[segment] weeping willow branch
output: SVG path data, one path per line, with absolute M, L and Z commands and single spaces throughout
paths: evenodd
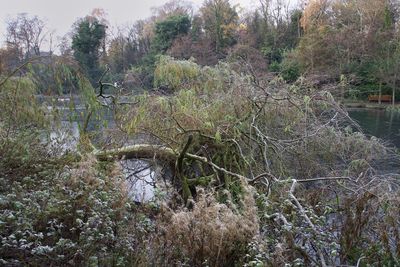
M 1 87 L 13 76 L 18 72 L 24 68 L 26 66 L 34 61 L 47 57 L 51 57 L 49 56 L 38 56 L 40 57 L 35 57 L 28 60 L 15 69 L 1 81 L 0 82 L 0 87 Z

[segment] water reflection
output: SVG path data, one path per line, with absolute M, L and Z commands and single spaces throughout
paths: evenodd
M 154 195 L 155 187 L 155 173 L 150 163 L 142 160 L 124 160 L 120 162 L 122 167 L 123 167 L 123 171 L 128 183 L 128 195 L 133 201 L 140 202 L 147 202 L 153 199 Z
M 155 174 L 153 166 L 147 161 L 133 159 L 120 161 L 122 167 L 123 173 L 127 180 L 127 187 L 128 195 L 134 202 L 147 202 L 153 199 L 155 190 Z M 82 121 L 78 120 L 73 120 L 70 118 L 72 113 L 78 112 L 65 109 L 62 118 L 62 122 L 54 124 L 49 136 L 51 147 L 56 148 L 59 153 L 65 153 L 69 151 L 76 151 L 79 142 L 80 132 L 80 125 L 82 125 Z M 106 139 L 106 133 L 108 129 L 112 129 L 116 126 L 109 113 L 103 113 L 104 117 L 95 118 L 89 122 L 87 130 L 95 135 L 93 137 L 95 143 L 100 143 Z
M 389 111 L 374 109 L 352 109 L 348 111 L 350 116 L 363 128 L 366 134 L 375 136 L 384 140 L 392 144 L 398 148 L 400 148 L 400 112 Z
M 49 136 L 51 147 L 57 146 L 61 147 L 61 152 L 64 153 L 68 151 L 71 151 L 76 150 L 79 138 L 79 127 L 77 122 L 63 121 L 61 121 L 57 126 L 53 126 Z

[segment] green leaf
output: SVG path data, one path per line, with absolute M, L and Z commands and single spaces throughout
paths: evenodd
M 215 135 L 215 138 L 218 143 L 219 143 L 223 140 L 222 139 L 221 135 L 218 129 Z

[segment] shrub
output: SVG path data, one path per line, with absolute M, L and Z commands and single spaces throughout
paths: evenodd
M 300 76 L 300 67 L 296 60 L 291 59 L 290 57 L 286 56 L 280 65 L 281 72 L 280 73 L 283 79 L 288 82 L 293 82 L 297 80 Z
M 155 87 L 165 87 L 174 90 L 174 91 L 178 89 L 187 85 L 193 81 L 197 80 L 200 72 L 200 67 L 192 61 L 188 61 L 184 60 L 180 61 L 173 60 L 173 58 L 166 56 L 161 56 L 157 64 L 154 74 L 154 83 Z

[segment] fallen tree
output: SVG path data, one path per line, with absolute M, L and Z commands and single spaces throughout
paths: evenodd
M 125 116 L 117 123 L 124 126 L 120 130 L 133 137 L 138 134 L 151 135 L 159 145 L 139 144 L 94 153 L 99 160 L 130 158 L 146 158 L 169 162 L 175 171 L 173 177 L 180 181 L 175 185 L 185 203 L 191 198 L 196 202 L 197 191 L 204 187 L 207 192 L 211 192 L 238 213 L 250 207 L 242 206 L 243 191 L 257 190 L 253 195 L 257 204 L 260 232 L 255 238 L 254 255 L 264 255 L 258 260 L 274 265 L 297 261 L 305 265 L 359 264 L 363 262 L 396 262 L 399 255 L 396 246 L 399 223 L 388 225 L 377 219 L 383 216 L 391 221 L 396 211 L 395 204 L 398 200 L 399 176 L 395 170 L 399 164 L 398 155 L 376 138 L 367 138 L 328 92 L 312 90 L 303 80 L 289 87 L 278 79 L 266 85 L 259 82 L 252 76 L 237 74 L 223 63 L 214 68 L 196 68 L 197 76 L 178 89 L 179 77 L 174 78 L 175 94 L 166 96 L 154 95 L 141 96 L 138 103 L 121 111 Z M 379 227 L 387 227 L 391 237 L 380 238 Z M 374 253 L 372 243 L 380 243 L 382 254 Z M 369 211 L 369 218 L 359 212 L 360 206 Z M 168 86 L 169 75 L 165 81 L 159 74 L 159 83 Z M 382 205 L 391 202 L 391 209 L 385 210 Z M 363 247 L 363 250 L 352 250 L 353 246 Z M 385 188 L 391 188 L 392 193 L 388 194 Z M 161 62 L 168 65 L 169 59 Z M 355 212 L 358 219 L 353 218 Z
M 128 146 L 107 150 L 98 150 L 94 152 L 94 154 L 98 160 L 102 161 L 124 159 L 151 159 L 155 158 L 159 160 L 174 161 L 177 159 L 178 154 L 172 149 L 164 146 L 147 144 L 135 144 L 137 145 Z
M 129 105 L 111 105 L 118 127 L 109 140 L 138 140 L 137 136 L 151 136 L 140 144 L 125 146 L 123 142 L 107 143 L 107 149 L 94 148 L 87 123 L 96 112 L 96 97 L 87 92 L 91 111 L 84 122 L 79 148 L 80 157 L 73 152 L 58 156 L 41 141 L 38 133 L 26 130 L 34 118 L 32 109 L 27 105 L 13 105 L 22 108 L 16 117 L 11 109 L 6 109 L 8 116 L 2 115 L 0 133 L 0 152 L 4 157 L 0 158 L 1 208 L 2 245 L 0 251 L 2 263 L 62 264 L 66 259 L 72 264 L 91 265 L 93 260 L 99 265 L 114 265 L 116 259 L 123 265 L 159 266 L 184 264 L 194 266 L 208 264 L 213 266 L 298 265 L 318 266 L 343 265 L 398 265 L 400 252 L 399 193 L 398 154 L 379 140 L 365 136 L 328 92 L 315 91 L 302 80 L 289 87 L 278 79 L 268 83 L 259 82 L 250 75 L 239 74 L 223 63 L 213 68 L 197 68 L 196 76 L 170 95 L 150 94 L 139 96 Z M 115 163 L 124 159 L 148 159 L 167 167 L 159 172 L 155 201 L 133 206 L 128 199 L 121 166 Z M 14 91 L 1 90 L 0 101 L 18 98 Z M 161 85 L 168 86 L 169 75 Z

